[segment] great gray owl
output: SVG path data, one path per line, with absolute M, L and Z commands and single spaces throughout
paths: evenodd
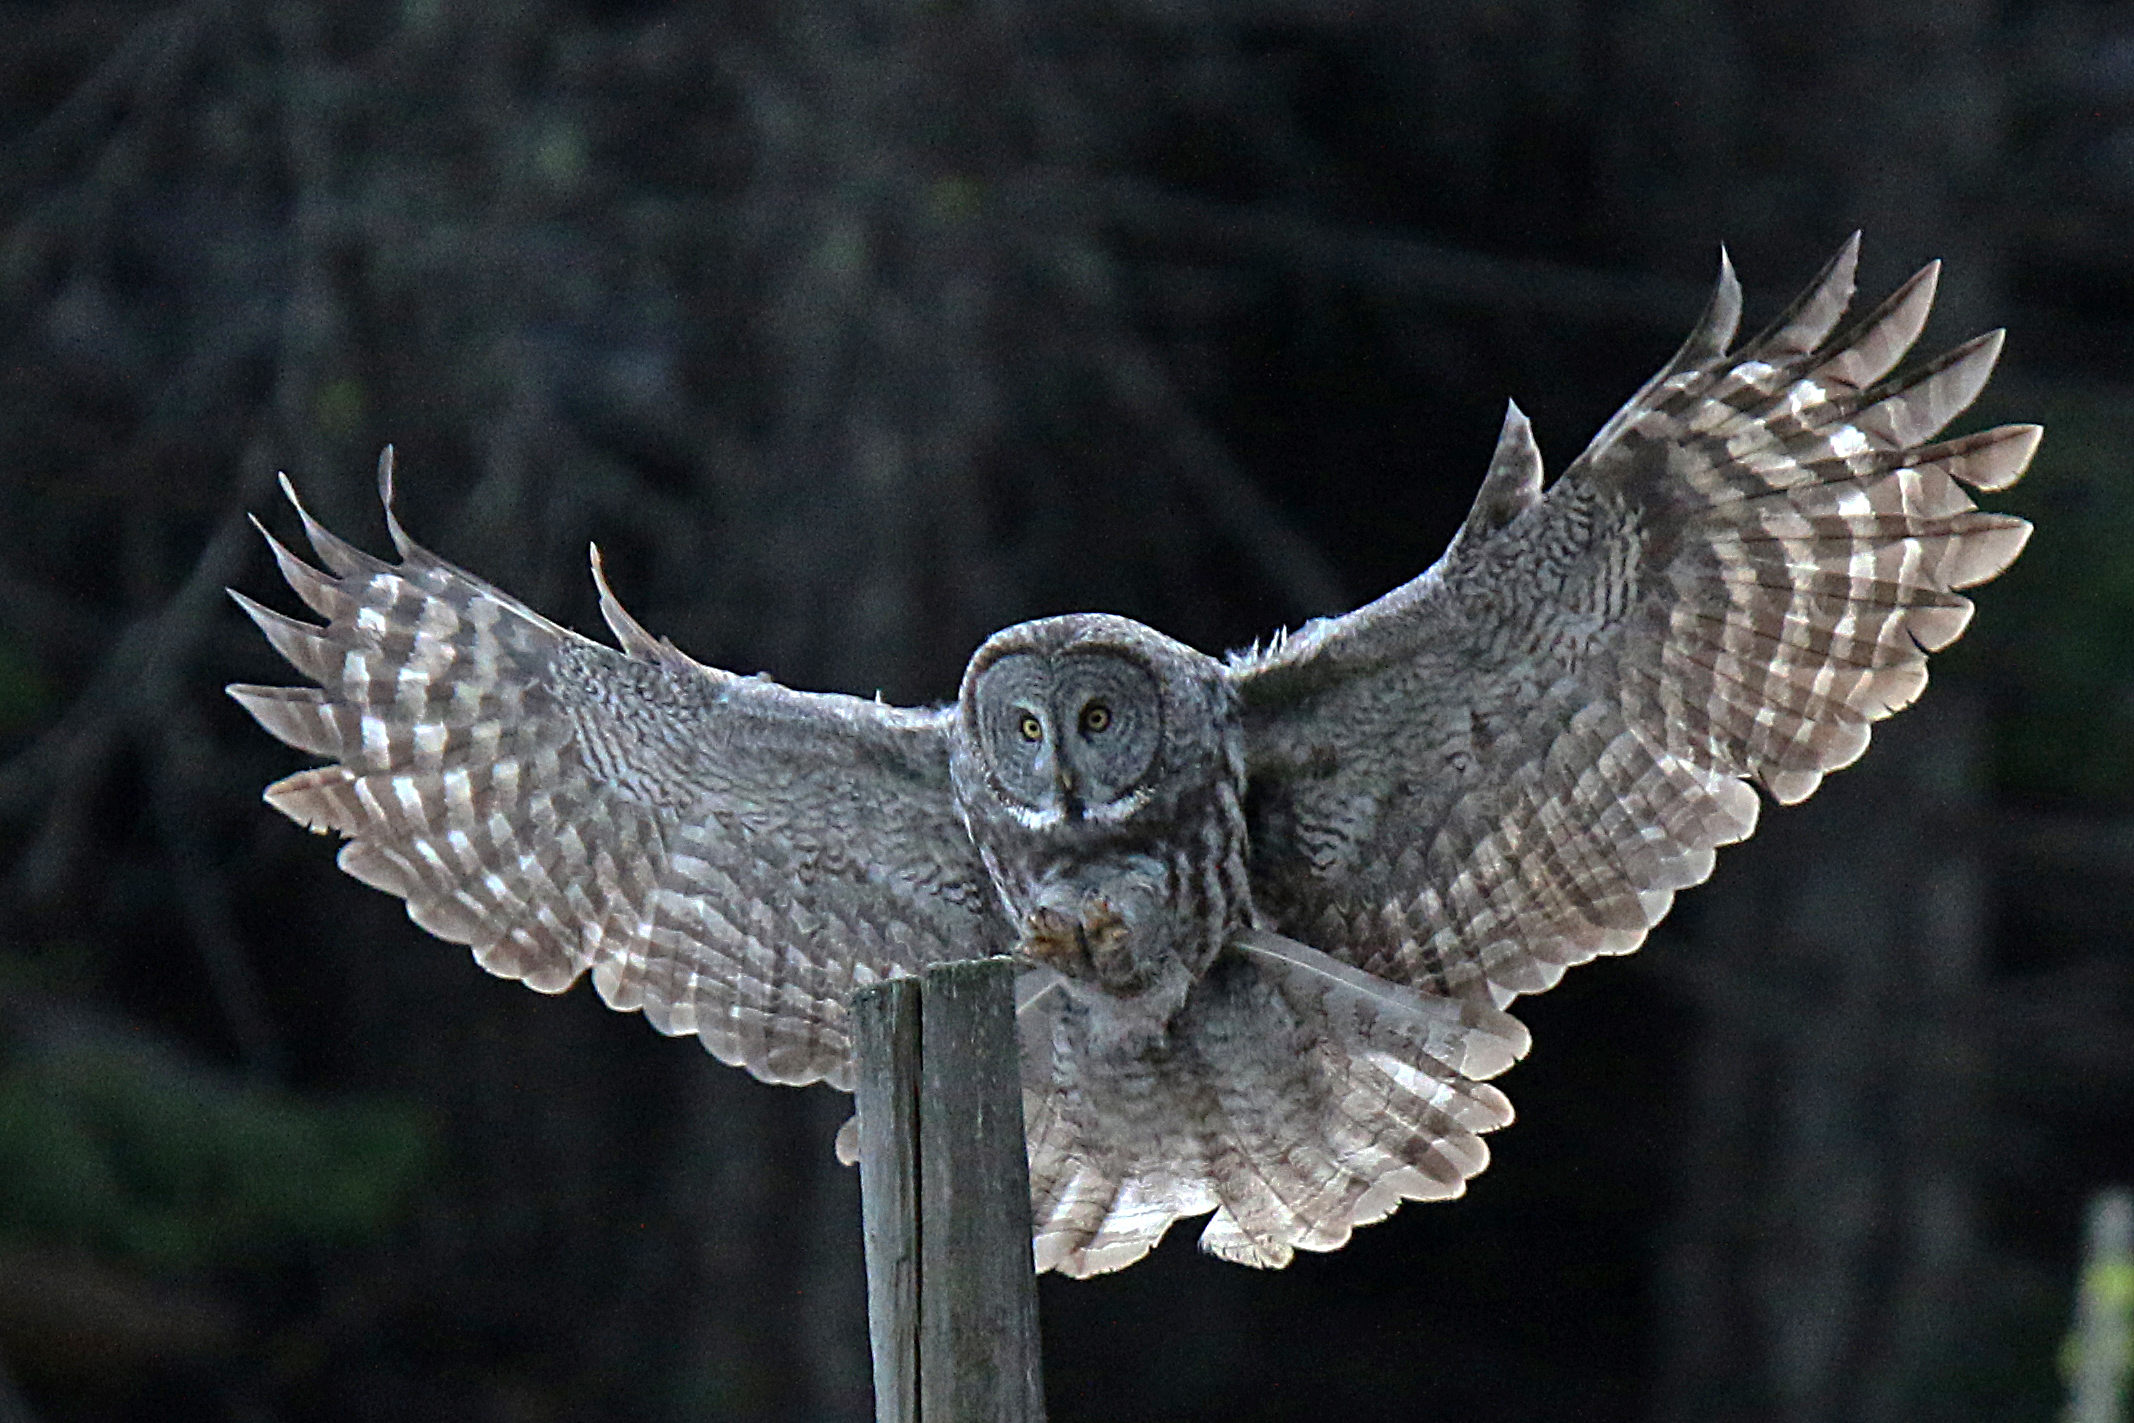
M 618 650 L 572 633 L 412 543 L 386 508 L 397 565 L 358 552 L 298 510 L 324 573 L 273 544 L 283 574 L 323 627 L 238 600 L 315 689 L 237 686 L 231 692 L 276 737 L 334 763 L 280 780 L 266 799 L 299 823 L 348 836 L 338 863 L 494 972 L 555 993 L 589 970 L 600 997 L 773 1082 L 852 1084 L 844 1003 L 855 987 L 947 958 L 1020 954 L 1022 1063 L 1037 1265 L 1083 1276 L 1139 1259 L 1177 1218 L 1214 1211 L 1201 1243 L 1227 1259 L 1269 1266 L 1341 1243 L 1406 1200 L 1456 1196 L 1488 1160 L 1480 1135 L 1512 1119 L 1493 1078 L 1528 1046 L 1506 1005 L 1596 955 L 1627 952 L 1758 818 L 1756 790 L 1793 803 L 1864 751 L 1872 722 L 1912 702 L 1926 682 L 1925 655 L 1960 635 L 1972 606 L 1953 591 L 1994 577 L 2021 551 L 2028 525 L 1976 509 L 1958 485 L 2000 490 L 2022 474 L 2041 432 L 2022 425 L 1926 444 L 1981 391 L 2000 349 L 1996 332 L 1887 382 L 1928 315 L 1934 266 L 1834 337 L 1853 288 L 1854 242 L 1768 331 L 1730 354 L 1741 298 L 1729 267 L 1689 340 L 1547 491 L 1526 420 L 1512 408 L 1472 513 L 1435 566 L 1370 605 L 1220 661 L 1122 617 L 1073 614 L 1006 628 L 976 651 L 953 707 L 911 711 L 708 668 L 642 630 L 593 571 Z

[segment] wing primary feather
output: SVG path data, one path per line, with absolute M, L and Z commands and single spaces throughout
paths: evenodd
M 388 444 L 381 450 L 377 466 L 377 489 L 388 534 L 401 560 L 400 568 L 420 575 L 437 574 L 460 580 L 518 611 L 530 612 L 521 603 L 485 582 L 451 565 L 411 537 L 398 519 L 395 504 L 395 479 L 396 457 L 394 445 Z
M 231 588 L 229 595 L 251 619 L 285 660 L 316 682 L 324 685 L 340 677 L 345 668 L 342 653 L 317 625 L 290 618 L 265 607 L 241 592 Z
M 411 538 L 398 519 L 395 507 L 395 448 L 388 443 L 381 451 L 377 466 L 377 488 L 389 537 L 402 561 L 402 566 L 425 570 L 443 567 L 442 560 Z
M 1811 375 L 1856 389 L 1868 387 L 1888 373 L 1911 349 L 1924 327 L 1936 295 L 1941 264 L 1937 261 L 1928 263 L 1874 309 L 1852 325 L 1829 344 L 1833 354 L 1815 367 Z
M 333 573 L 343 578 L 364 577 L 387 570 L 387 564 L 339 538 L 312 517 L 298 496 L 294 484 L 285 472 L 278 476 L 280 488 L 302 523 L 308 541 L 319 558 Z
M 1726 248 L 1722 244 L 1719 256 L 1719 273 L 1713 292 L 1690 334 L 1656 379 L 1658 381 L 1723 355 L 1737 332 L 1742 309 L 1742 291 Z
M 395 510 L 395 449 L 389 442 L 381 451 L 377 464 L 376 479 L 378 495 L 390 538 L 404 561 L 409 558 L 412 542 L 398 520 Z
M 233 684 L 224 689 L 266 730 L 287 745 L 317 755 L 340 756 L 346 750 L 348 738 L 345 729 L 338 723 L 336 710 L 326 704 L 323 694 L 317 689 Z
M 247 516 L 268 545 L 285 580 L 305 604 L 318 614 L 329 619 L 348 615 L 356 604 L 335 579 L 330 578 L 299 558 L 270 533 L 257 516 Z
M 1997 427 L 1932 446 L 1921 447 L 1912 452 L 1917 458 L 1911 467 L 1940 469 L 1951 477 L 1981 491 L 1996 492 L 2011 486 L 2022 477 L 2037 449 L 2044 430 L 2037 424 L 2017 424 Z
M 1581 460 L 1608 446 L 1618 436 L 1629 419 L 1644 408 L 1655 392 L 1670 379 L 1722 357 L 1737 333 L 1742 310 L 1742 291 L 1728 253 L 1723 244 L 1720 250 L 1720 269 L 1713 291 L 1689 336 L 1669 361 L 1634 393 L 1630 400 L 1607 421 L 1588 444 Z
M 1993 372 L 2005 339 L 2005 331 L 1996 329 L 1973 339 L 1884 384 L 1862 393 L 1852 422 L 1871 439 L 1897 447 L 1906 447 L 1930 438 L 1974 402 Z
M 1744 349 L 1748 358 L 1780 361 L 1809 353 L 1821 346 L 1846 310 L 1854 291 L 1860 235 L 1856 230 L 1797 299 Z

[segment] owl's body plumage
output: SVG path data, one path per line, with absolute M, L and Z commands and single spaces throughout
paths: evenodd
M 1253 924 L 1246 850 L 1244 738 L 1235 693 L 1222 663 L 1126 618 L 1084 614 L 1045 619 L 1004 629 L 975 653 L 963 681 L 950 780 L 966 825 L 1027 958 L 1054 971 L 1067 997 L 1100 1015 L 1102 1031 L 1143 1045 L 1160 1035 L 1223 946 Z
M 1510 1104 L 1488 1081 L 1524 1053 L 1527 1035 L 1505 1006 L 1598 954 L 1627 952 L 1757 819 L 1756 785 L 1790 803 L 1863 751 L 1870 726 L 1923 689 L 1926 654 L 1960 635 L 1971 606 L 1953 591 L 1992 578 L 2021 551 L 2026 524 L 1976 510 L 1960 488 L 2013 484 L 2037 445 L 2037 427 L 2014 426 L 1927 444 L 1983 387 L 1999 347 L 1996 333 L 1885 383 L 1926 319 L 1933 267 L 1833 339 L 1853 284 L 1853 244 L 1770 330 L 1729 356 L 1740 296 L 1729 269 L 1692 337 L 1546 493 L 1526 421 L 1513 409 L 1473 512 L 1439 563 L 1379 601 L 1223 663 L 1121 617 L 1077 614 L 1004 629 L 975 654 L 954 707 L 914 712 L 708 669 L 644 632 L 599 584 L 618 651 L 571 633 L 411 543 L 386 509 L 401 563 L 374 560 L 303 517 L 323 574 L 274 544 L 284 575 L 325 627 L 243 604 L 314 688 L 232 688 L 269 732 L 333 762 L 270 786 L 268 801 L 302 823 L 350 836 L 339 863 L 495 972 L 554 993 L 589 971 L 602 998 L 771 1081 L 852 1084 L 843 1005 L 852 988 L 948 958 L 1021 954 L 1023 1075 L 1037 1265 L 1085 1275 L 1139 1259 L 1177 1218 L 1213 1211 L 1202 1244 L 1229 1259 L 1279 1266 L 1297 1249 L 1331 1249 L 1405 1200 L 1457 1195 L 1488 1160 L 1481 1134 L 1510 1121 Z

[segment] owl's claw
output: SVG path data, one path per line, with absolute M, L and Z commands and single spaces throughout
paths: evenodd
M 1079 919 L 1048 905 L 1032 911 L 1025 924 L 1024 950 L 1030 957 L 1069 976 L 1093 980 L 1117 993 L 1136 993 L 1146 986 L 1146 976 L 1135 962 L 1130 950 L 1131 929 L 1125 917 L 1104 897 L 1087 900 Z
M 1033 958 L 1064 973 L 1073 974 L 1087 959 L 1086 940 L 1082 924 L 1055 908 L 1046 906 L 1034 910 L 1027 918 L 1024 936 L 1026 952 Z
M 1084 916 L 1081 927 L 1085 949 L 1100 978 L 1108 980 L 1121 975 L 1106 969 L 1131 968 L 1131 961 L 1127 950 L 1129 927 L 1124 917 L 1105 899 L 1099 898 L 1091 902 Z

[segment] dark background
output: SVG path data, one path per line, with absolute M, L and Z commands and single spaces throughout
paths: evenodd
M 1857 226 L 1870 298 L 1931 257 L 1949 260 L 1930 349 L 2006 323 L 2010 353 L 1979 418 L 2043 420 L 2050 432 L 2028 483 L 1994 500 L 2039 528 L 1923 701 L 1806 807 L 1774 812 L 1638 957 L 1591 967 L 1520 1010 L 1538 1045 L 1504 1083 L 1522 1114 L 1465 1200 L 1405 1208 L 1337 1253 L 1262 1275 L 1198 1257 L 1191 1227 L 1120 1276 L 1042 1284 L 1052 1416 L 1069 1420 L 2043 1420 L 2054 1416 L 2085 1198 L 2134 1172 L 2134 560 L 2134 4 L 1636 0 L 738 0 L 721 4 L 70 0 L 0 6 L 0 1420 L 845 1420 L 869 1416 L 855 1178 L 830 1156 L 845 1098 L 762 1086 L 578 992 L 550 1000 L 486 976 L 257 800 L 262 784 L 301 765 L 221 697 L 223 682 L 290 677 L 218 590 L 229 583 L 291 608 L 244 514 L 290 533 L 272 478 L 286 468 L 327 523 L 381 548 L 371 465 L 395 441 L 404 519 L 431 545 L 579 628 L 597 628 L 583 551 L 597 537 L 625 602 L 699 658 L 804 686 L 940 701 L 990 629 L 1045 612 L 1116 609 L 1215 651 L 1378 594 L 1434 559 L 1474 492 L 1508 395 L 1521 401 L 1557 470 L 1687 330 L 1724 241 L 1766 316 Z

